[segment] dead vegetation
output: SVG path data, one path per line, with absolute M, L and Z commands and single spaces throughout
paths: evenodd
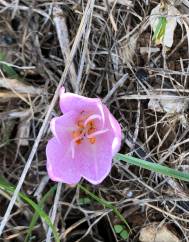
M 188 115 L 189 89 L 189 54 L 187 26 L 189 22 L 189 1 L 170 1 L 177 9 L 184 23 L 176 27 L 172 48 L 165 52 L 161 45 L 157 46 L 152 42 L 152 32 L 149 22 L 150 12 L 160 1 L 136 0 L 130 1 L 126 0 L 80 1 L 74 0 L 54 1 L 32 0 L 22 1 L 0 0 L 0 120 L 1 124 L 0 129 L 0 175 L 26 193 L 33 200 L 39 202 L 54 184 L 47 177 L 45 165 L 45 148 L 47 141 L 51 135 L 48 125 L 51 117 L 58 115 L 57 100 L 59 87 L 64 85 L 68 91 L 76 92 L 89 97 L 101 97 L 122 125 L 123 136 L 121 153 L 130 153 L 137 157 L 189 172 L 189 119 Z M 85 183 L 90 191 L 114 204 L 129 223 L 132 231 L 127 241 L 150 241 L 141 239 L 141 235 L 155 224 L 164 230 L 177 241 L 189 241 L 188 225 L 189 221 L 189 192 L 187 184 L 118 162 L 114 162 L 111 174 L 101 185 L 93 187 Z M 113 230 L 114 224 L 121 224 L 120 220 L 108 209 L 89 199 L 87 203 L 80 200 L 88 196 L 75 188 L 58 184 L 56 195 L 48 198 L 44 208 L 57 226 L 61 235 L 61 241 L 107 241 L 111 242 L 124 241 Z M 8 220 L 0 241 L 24 241 L 33 211 L 19 199 L 10 214 L 6 213 Z M 51 241 L 51 232 L 45 223 L 39 219 L 33 230 L 30 241 Z M 1 222 L 8 206 L 13 206 L 17 193 L 12 198 L 2 191 L 0 195 L 0 220 Z

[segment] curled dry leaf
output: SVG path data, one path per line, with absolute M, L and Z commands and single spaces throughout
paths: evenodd
M 180 242 L 179 238 L 171 231 L 164 225 L 159 227 L 157 223 L 152 223 L 154 224 L 149 225 L 146 227 L 142 229 L 141 228 L 139 240 L 141 242 Z
M 42 93 L 42 89 L 40 88 L 35 87 L 30 85 L 27 85 L 21 81 L 17 80 L 18 79 L 1 78 L 0 79 L 0 87 L 1 87 L 20 93 L 26 93 L 30 95 L 40 95 Z
M 188 105 L 188 101 L 184 99 L 168 99 L 164 98 L 159 100 L 155 99 L 151 99 L 148 104 L 148 108 L 153 110 L 157 112 L 164 112 L 171 115 L 172 114 L 178 114 L 182 113 L 187 109 Z
M 171 48 L 173 44 L 174 34 L 175 29 L 178 21 L 179 21 L 179 13 L 177 9 L 172 5 L 167 5 L 162 6 L 162 4 L 158 4 L 154 9 L 152 9 L 149 20 L 150 20 L 150 24 L 154 33 L 153 38 L 153 39 L 157 45 L 160 44 L 161 44 L 166 47 Z

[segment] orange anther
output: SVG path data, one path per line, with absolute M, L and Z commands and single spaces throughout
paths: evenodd
M 73 131 L 72 133 L 72 137 L 75 139 L 80 138 L 80 136 L 82 132 L 82 131 L 78 129 L 78 130 Z
M 78 127 L 83 129 L 84 127 L 83 120 L 79 120 L 77 123 Z
M 92 138 L 90 138 L 88 139 L 91 144 L 97 143 L 96 142 L 96 138 L 94 137 Z
M 92 120 L 88 122 L 87 125 L 92 127 L 94 122 Z
M 95 123 L 94 120 L 90 120 L 85 124 L 86 119 L 90 116 L 88 115 L 82 115 L 77 121 L 77 126 L 76 130 L 72 132 L 72 138 L 74 139 L 76 144 L 81 144 L 83 139 L 88 135 L 90 135 L 96 131 Z M 96 138 L 92 137 L 93 138 L 88 138 L 88 141 L 92 144 L 94 144 L 96 142 Z
M 87 132 L 88 134 L 89 135 L 95 132 L 96 130 L 96 128 L 94 127 L 90 127 Z
M 82 139 L 78 139 L 78 140 L 74 142 L 79 145 L 80 143 L 81 145 Z
M 72 134 L 72 138 L 75 139 L 75 143 L 77 144 L 81 144 L 82 140 L 82 138 L 80 138 L 81 136 L 82 131 L 80 130 L 75 130 L 77 131 L 73 131 Z

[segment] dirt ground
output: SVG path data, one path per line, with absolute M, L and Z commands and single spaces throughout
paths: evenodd
M 146 231 L 147 239 L 141 240 L 141 230 L 153 225 L 157 228 L 164 226 L 175 239 L 165 241 L 189 241 L 189 183 L 176 180 L 114 160 L 111 172 L 102 184 L 94 186 L 83 180 L 82 184 L 90 191 L 100 198 L 112 203 L 126 220 L 132 231 L 127 238 L 115 231 L 115 225 L 120 225 L 124 227 L 123 222 L 112 210 L 99 203 L 77 187 L 72 187 L 62 184 L 55 187 L 56 183 L 49 180 L 47 175 L 45 149 L 47 142 L 52 135 L 49 126 L 50 118 L 61 114 L 57 103 L 57 87 L 64 85 L 67 91 L 75 92 L 88 97 L 100 97 L 121 124 L 123 135 L 121 153 L 129 153 L 136 157 L 184 171 L 189 173 L 189 121 L 188 117 L 189 69 L 189 51 L 187 29 L 189 25 L 189 1 L 171 1 L 187 25 L 178 23 L 175 30 L 173 46 L 165 51 L 162 45 L 156 45 L 152 39 L 152 31 L 149 20 L 151 10 L 159 4 L 159 0 L 116 0 L 56 0 L 0 0 L 0 177 L 16 187 L 28 161 L 31 157 L 31 163 L 20 190 L 38 205 L 53 186 L 55 190 L 49 193 L 43 205 L 44 211 L 52 217 L 51 213 L 54 207 L 56 214 L 54 223 L 61 237 L 60 241 L 71 242 L 86 242 L 101 241 L 109 242 L 128 241 L 161 242 L 165 240 L 152 240 Z M 0 241 L 54 241 L 54 239 L 47 240 L 48 226 L 42 218 L 38 218 L 29 235 L 28 229 L 35 211 L 20 197 L 15 204 L 2 235 Z M 0 222 L 13 195 L 0 187 Z

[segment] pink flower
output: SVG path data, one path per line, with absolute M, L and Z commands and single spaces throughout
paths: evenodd
M 50 139 L 46 147 L 47 163 L 47 170 L 50 178 L 54 181 L 63 182 L 69 184 L 75 184 L 79 182 L 82 177 L 93 184 L 98 184 L 102 182 L 109 173 L 111 169 L 112 161 L 113 156 L 119 151 L 121 143 L 121 129 L 119 124 L 110 112 L 107 107 L 103 104 L 99 98 L 89 98 L 71 93 L 65 93 L 63 87 L 60 92 L 60 109 L 64 115 L 52 119 L 50 125 L 54 137 Z

